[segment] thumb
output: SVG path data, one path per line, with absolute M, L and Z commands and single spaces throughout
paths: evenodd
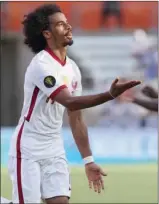
M 117 78 L 113 81 L 112 85 L 113 87 L 116 83 L 117 85 L 117 83 L 119 80 L 119 78 Z
M 100 174 L 103 176 L 107 176 L 107 172 L 106 174 L 101 168 L 100 170 Z

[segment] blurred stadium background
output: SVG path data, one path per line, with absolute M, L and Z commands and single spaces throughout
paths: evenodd
M 69 129 L 66 114 L 64 120 L 63 136 L 65 143 L 66 151 L 71 168 L 73 189 L 71 203 L 157 203 L 157 114 L 135 105 L 123 102 L 122 97 L 101 106 L 84 111 L 85 120 L 89 127 L 90 140 L 95 160 L 107 170 L 109 175 L 105 180 L 106 189 L 102 195 L 96 195 L 88 189 L 87 183 L 81 163 L 81 159 Z M 83 79 L 83 94 L 90 94 L 105 91 L 115 77 L 119 77 L 123 80 L 130 79 L 141 79 L 145 84 L 149 84 L 157 88 L 158 61 L 157 38 L 158 2 L 151 1 L 151 2 L 107 2 L 57 2 L 61 7 L 73 27 L 74 41 L 74 45 L 69 48 L 69 56 L 76 61 L 80 68 Z M 23 44 L 23 40 L 21 23 L 23 16 L 43 2 L 1 2 L 1 191 L 1 195 L 7 198 L 11 198 L 11 184 L 7 172 L 7 164 L 9 144 L 10 138 L 19 118 L 23 100 L 23 83 L 25 70 L 33 55 Z M 135 89 L 124 94 L 130 95 L 138 93 L 140 89 Z

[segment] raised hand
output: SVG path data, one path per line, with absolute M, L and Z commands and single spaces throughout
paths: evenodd
M 120 80 L 118 78 L 114 80 L 110 88 L 110 91 L 109 91 L 112 97 L 115 98 L 117 97 L 129 89 L 134 87 L 142 83 L 140 82 L 142 81 L 134 81 L 134 80 L 123 83 L 119 83 L 118 81 Z

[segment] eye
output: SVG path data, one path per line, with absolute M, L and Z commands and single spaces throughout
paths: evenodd
M 60 26 L 64 26 L 64 22 L 59 22 L 58 25 Z

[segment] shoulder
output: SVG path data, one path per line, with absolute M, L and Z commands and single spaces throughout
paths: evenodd
M 54 63 L 54 62 L 53 58 L 49 55 L 49 53 L 44 50 L 41 51 L 37 54 L 35 55 L 32 61 L 34 62 L 32 63 L 38 64 L 36 63 L 40 64 L 41 62 L 41 64 L 45 63 L 49 64 L 52 63 L 50 64 Z
M 50 55 L 44 50 L 40 52 L 34 56 L 30 64 L 30 66 L 29 66 L 31 71 L 34 72 L 47 71 L 55 71 L 57 69 L 57 65 L 56 64 Z

